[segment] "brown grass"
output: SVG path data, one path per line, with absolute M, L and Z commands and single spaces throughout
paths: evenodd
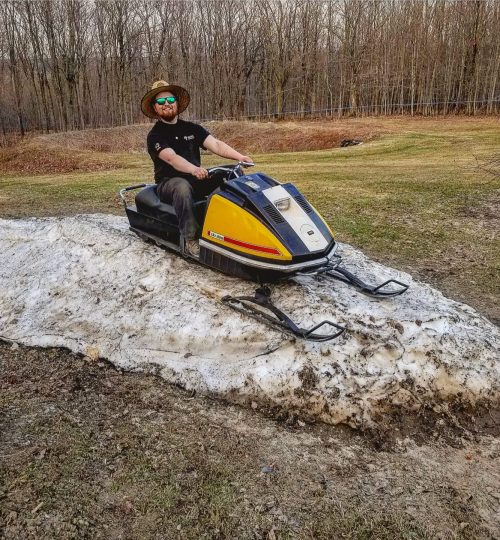
M 241 121 L 207 122 L 203 124 L 214 136 L 243 151 L 257 153 L 317 150 L 338 147 L 343 139 L 360 139 L 364 141 L 370 140 L 384 133 L 392 131 L 387 129 L 384 121 L 375 119 L 340 121 L 335 120 L 262 122 Z M 71 149 L 80 151 L 85 150 L 104 153 L 145 152 L 146 137 L 153 124 L 147 123 L 121 127 L 78 131 L 37 136 L 36 141 L 45 147 Z
M 38 136 L 37 139 L 41 144 L 53 147 L 76 150 L 83 150 L 106 153 L 145 152 L 146 137 L 153 124 L 137 124 L 137 125 L 75 131 L 64 133 L 57 133 Z
M 81 150 L 70 152 L 65 148 L 44 144 L 40 137 L 31 137 L 21 141 L 14 146 L 0 149 L 0 174 L 4 173 L 14 175 L 42 175 L 75 172 L 89 172 L 116 169 L 118 164 L 116 159 L 110 159 L 110 155 L 100 156 L 88 151 Z

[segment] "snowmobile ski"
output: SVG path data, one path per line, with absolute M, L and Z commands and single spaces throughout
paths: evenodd
M 362 293 L 374 297 L 394 297 L 403 294 L 410 286 L 395 279 L 389 279 L 378 285 L 371 285 L 365 282 L 360 278 L 340 265 L 341 259 L 340 255 L 335 255 L 336 262 L 316 271 L 316 275 L 320 277 L 323 276 L 346 283 L 353 286 Z
M 270 287 L 262 286 L 256 289 L 254 296 L 245 296 L 233 297 L 229 295 L 222 298 L 222 301 L 237 311 L 250 316 L 263 323 L 276 328 L 286 333 L 306 340 L 320 342 L 332 340 L 340 336 L 346 329 L 342 326 L 329 320 L 325 320 L 308 329 L 301 328 L 287 315 L 273 304 L 270 299 L 271 295 Z M 326 326 L 334 328 L 334 332 L 325 334 L 317 333 L 317 331 Z

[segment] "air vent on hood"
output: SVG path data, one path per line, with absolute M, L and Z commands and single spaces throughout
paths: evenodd
M 285 221 L 281 214 L 280 213 L 276 208 L 275 206 L 271 205 L 267 205 L 263 207 L 263 208 L 275 223 L 282 223 Z
M 299 194 L 294 197 L 297 202 L 306 213 L 311 213 L 312 209 L 308 202 L 306 200 L 302 195 Z

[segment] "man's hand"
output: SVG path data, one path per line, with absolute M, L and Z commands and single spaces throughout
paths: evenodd
M 243 155 L 241 155 L 239 161 L 249 163 L 253 163 L 253 159 L 251 157 Z
M 208 178 L 208 173 L 207 169 L 200 167 L 195 167 L 191 174 L 197 178 L 197 179 L 202 180 L 206 178 Z

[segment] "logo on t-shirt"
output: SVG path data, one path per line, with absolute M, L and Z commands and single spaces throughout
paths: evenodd
M 193 135 L 188 135 L 183 137 L 185 138 L 183 139 L 188 140 L 194 140 L 195 136 Z
M 158 151 L 160 151 L 161 147 L 160 143 L 156 143 L 155 145 L 155 149 Z

